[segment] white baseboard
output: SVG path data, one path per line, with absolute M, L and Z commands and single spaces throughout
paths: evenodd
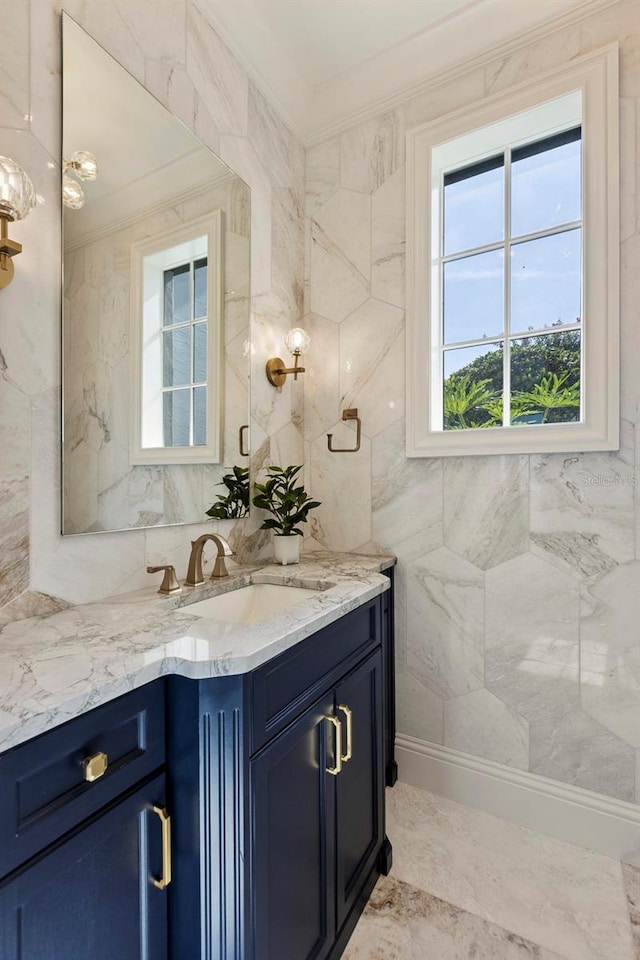
M 467 754 L 451 748 L 399 734 L 396 740 L 396 755 L 400 780 L 486 812 L 525 827 L 613 858 L 640 865 L 640 806 Z

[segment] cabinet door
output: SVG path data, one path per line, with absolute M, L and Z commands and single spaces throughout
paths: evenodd
M 335 701 L 335 713 L 346 731 L 350 725 L 351 733 L 346 746 L 350 747 L 351 757 L 343 763 L 342 771 L 336 778 L 336 816 L 337 880 L 336 897 L 338 930 L 360 894 L 366 878 L 373 868 L 384 837 L 383 729 L 382 662 L 379 650 L 348 675 L 336 688 Z
M 335 928 L 334 897 L 334 778 L 326 769 L 334 765 L 334 727 L 325 718 L 333 713 L 333 697 L 328 695 L 306 711 L 252 761 L 250 774 L 252 824 L 253 949 L 250 954 L 256 960 L 323 960 L 333 944 Z
M 162 877 L 163 861 L 161 820 L 151 808 L 164 805 L 165 777 L 159 777 L 121 802 L 0 886 L 0 957 L 4 960 L 151 960 L 167 960 L 166 891 L 153 886 L 152 879 Z

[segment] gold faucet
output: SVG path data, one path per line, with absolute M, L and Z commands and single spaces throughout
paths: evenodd
M 224 537 L 210 533 L 205 533 L 191 543 L 191 551 L 185 585 L 195 586 L 204 583 L 202 568 L 202 556 L 204 545 L 210 539 L 217 545 L 217 555 L 211 575 L 212 580 L 229 576 L 225 563 L 224 557 L 233 556 L 233 551 Z

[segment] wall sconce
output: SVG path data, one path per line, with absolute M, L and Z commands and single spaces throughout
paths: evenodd
M 294 366 L 288 368 L 284 366 L 284 361 L 278 357 L 269 359 L 266 364 L 266 375 L 268 380 L 273 386 L 280 387 L 285 383 L 287 375 L 292 374 L 295 381 L 299 374 L 305 372 L 305 368 L 298 364 L 300 356 L 308 350 L 312 340 L 306 331 L 300 328 L 291 329 L 285 339 L 285 345 L 294 358 Z
M 85 202 L 85 195 L 82 185 L 69 174 L 69 170 L 82 180 L 89 181 L 97 180 L 98 174 L 98 164 L 95 156 L 87 151 L 76 151 L 69 161 L 64 161 L 63 168 L 62 196 L 64 205 L 72 209 L 81 209 Z
M 8 223 L 25 218 L 35 205 L 35 191 L 32 181 L 20 166 L 11 159 L 0 156 L 0 289 L 8 286 L 14 275 L 13 257 L 22 252 L 22 245 L 8 237 Z

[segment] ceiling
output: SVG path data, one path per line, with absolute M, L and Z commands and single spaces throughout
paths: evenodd
M 195 0 L 199 8 L 238 59 L 251 78 L 306 143 L 316 142 L 399 100 L 442 75 L 532 31 L 551 30 L 556 24 L 608 5 L 612 0 Z
M 316 86 L 405 39 L 455 15 L 462 10 L 482 0 L 374 0 L 274 0 L 260 0 L 259 13 L 273 33 L 286 48 L 299 71 L 312 86 Z

